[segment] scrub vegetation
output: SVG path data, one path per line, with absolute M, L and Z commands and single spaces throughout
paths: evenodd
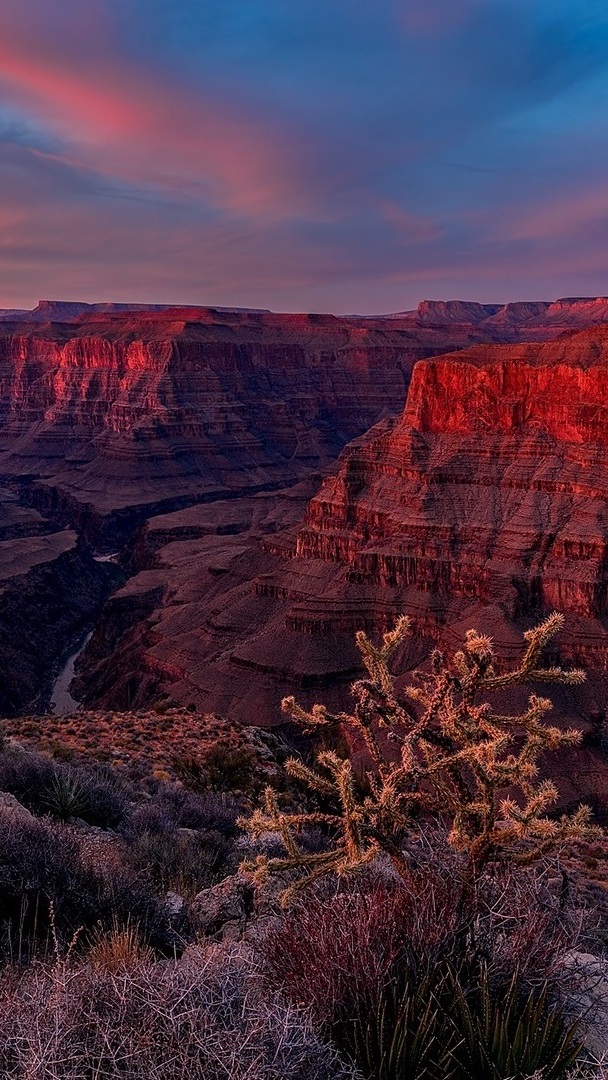
M 365 674 L 353 684 L 353 711 L 333 716 L 322 704 L 306 711 L 288 697 L 283 710 L 308 737 L 281 734 L 175 752 L 169 768 L 159 768 L 159 740 L 147 769 L 144 756 L 112 764 L 94 759 L 90 746 L 65 748 L 5 734 L 0 751 L 0 1071 L 7 1080 L 78 1080 L 82 1077 L 191 1080 L 402 1080 L 557 1080 L 604 1075 L 586 1047 L 586 1012 L 577 1002 L 567 960 L 577 950 L 602 954 L 607 938 L 608 919 L 588 903 L 587 865 L 605 860 L 604 838 L 584 806 L 558 812 L 559 792 L 546 777 L 547 756 L 577 743 L 579 734 L 548 723 L 550 700 L 533 693 L 524 709 L 503 712 L 511 688 L 526 683 L 577 683 L 584 674 L 543 663 L 541 653 L 563 622 L 556 614 L 526 633 L 520 664 L 502 671 L 490 641 L 472 630 L 453 657 L 436 651 L 406 685 L 390 669 L 411 627 L 404 617 L 375 645 L 363 632 L 357 636 Z

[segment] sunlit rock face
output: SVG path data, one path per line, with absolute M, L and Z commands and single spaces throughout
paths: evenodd
M 329 315 L 278 315 L 271 312 L 42 301 L 33 312 L 0 315 L 0 475 L 23 481 L 29 498 L 41 512 L 62 516 L 100 547 L 125 541 L 137 520 L 204 499 L 241 495 L 293 483 L 334 460 L 343 446 L 382 418 L 401 413 L 413 364 L 419 359 L 489 341 L 556 336 L 569 327 L 608 320 L 608 301 L 601 299 L 498 305 L 453 301 L 424 301 L 415 312 L 385 317 L 336 317 Z M 475 406 L 484 409 L 483 394 Z
M 337 476 L 327 479 L 310 505 L 296 541 L 296 556 L 334 561 L 346 568 L 349 580 L 396 590 L 414 588 L 438 598 L 444 610 L 466 598 L 487 605 L 497 603 L 509 618 L 552 606 L 594 620 L 606 615 L 608 455 L 607 397 L 608 385 L 608 332 L 603 328 L 541 346 L 485 347 L 420 363 L 415 368 L 403 417 L 372 432 L 344 453 Z

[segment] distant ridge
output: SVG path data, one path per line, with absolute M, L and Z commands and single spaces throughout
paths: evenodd
M 161 312 L 183 307 L 229 313 L 249 312 L 269 315 L 270 309 L 257 308 L 219 307 L 212 305 L 189 305 L 104 302 L 95 303 L 42 299 L 34 309 L 0 309 L 0 321 L 40 322 L 55 321 L 70 321 L 88 314 L 109 314 Z
M 415 310 L 379 315 L 356 315 L 338 316 L 328 313 L 278 313 L 266 308 L 250 308 L 233 306 L 127 303 L 106 301 L 97 303 L 42 299 L 33 310 L 13 309 L 0 309 L 0 323 L 12 323 L 40 325 L 51 323 L 79 323 L 90 318 L 92 322 L 104 317 L 153 316 L 161 322 L 166 312 L 168 323 L 182 321 L 207 323 L 219 316 L 257 320 L 292 326 L 314 323 L 319 325 L 360 323 L 378 329 L 385 325 L 407 331 L 476 333 L 489 342 L 538 341 L 608 323 L 608 297 L 565 297 L 550 301 L 521 301 L 485 304 L 461 300 L 422 300 Z
M 569 297 L 559 298 L 554 301 L 519 301 L 502 304 L 483 304 L 470 301 L 454 300 L 422 300 L 415 310 L 376 316 L 358 316 L 364 319 L 399 321 L 402 325 L 420 328 L 448 329 L 455 326 L 472 327 L 479 331 L 487 333 L 489 341 L 543 340 L 548 337 L 555 337 L 561 333 L 581 330 L 608 323 L 608 297 Z

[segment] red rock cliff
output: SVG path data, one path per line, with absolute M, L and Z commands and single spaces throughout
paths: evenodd
M 512 617 L 539 607 L 555 607 L 595 619 L 606 614 L 608 577 L 607 448 L 608 334 L 604 328 L 541 346 L 481 348 L 420 363 L 415 369 L 402 419 L 346 451 L 337 477 L 326 480 L 310 507 L 297 540 L 297 556 L 334 560 L 348 567 L 349 578 L 397 589 L 411 586 L 444 598 L 473 597 L 483 603 L 497 603 Z

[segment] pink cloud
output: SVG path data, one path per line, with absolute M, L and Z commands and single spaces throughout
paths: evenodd
M 409 212 L 398 203 L 393 200 L 379 198 L 374 201 L 384 221 L 407 241 L 414 243 L 430 242 L 439 238 L 442 234 L 441 228 L 437 222 L 427 217 Z
M 121 180 L 182 192 L 185 187 L 206 195 L 217 205 L 248 215 L 289 215 L 303 210 L 309 200 L 300 177 L 305 170 L 298 160 L 298 145 L 281 127 L 247 109 L 161 77 L 117 55 L 92 56 L 72 50 L 67 64 L 60 44 L 32 37 L 31 24 L 26 35 L 14 16 L 4 25 L 0 45 L 0 83 L 13 103 L 31 111 L 56 131 L 70 148 L 63 159 L 73 164 L 90 167 Z

